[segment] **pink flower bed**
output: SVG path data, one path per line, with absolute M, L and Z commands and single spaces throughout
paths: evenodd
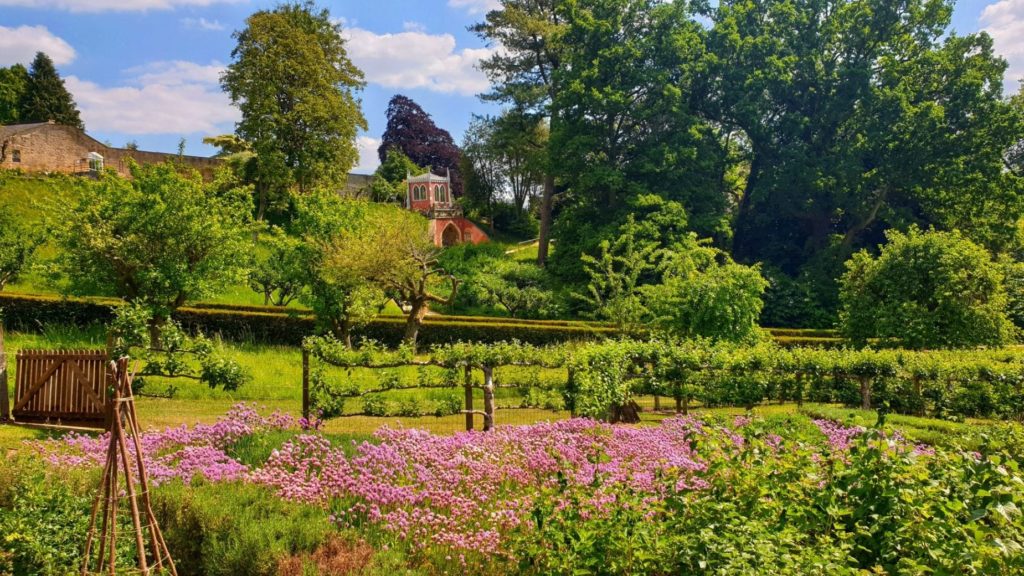
M 746 444 L 743 429 L 752 423 L 748 417 L 735 418 L 731 426 L 706 424 L 692 417 L 669 418 L 656 427 L 616 426 L 580 419 L 442 436 L 411 429 L 379 429 L 374 440 L 344 449 L 283 415 L 260 416 L 252 405 L 238 405 L 215 424 L 147 432 L 142 437 L 143 454 L 154 484 L 177 478 L 187 482 L 200 475 L 211 481 L 241 480 L 266 486 L 285 499 L 321 505 L 331 510 L 339 526 L 375 526 L 424 548 L 434 546 L 488 554 L 501 553 L 504 536 L 518 529 L 528 529 L 536 506 L 575 507 L 583 519 L 610 513 L 619 507 L 630 506 L 653 515 L 663 500 L 681 492 L 705 489 L 708 461 L 736 460 Z M 101 466 L 108 437 L 72 436 L 33 443 L 53 466 Z M 295 432 L 262 466 L 252 470 L 229 456 L 230 446 L 240 438 L 260 432 L 289 429 Z M 819 419 L 816 423 L 832 450 L 844 451 L 862 430 Z M 762 441 L 771 453 L 787 450 L 786 440 L 775 434 L 763 434 Z

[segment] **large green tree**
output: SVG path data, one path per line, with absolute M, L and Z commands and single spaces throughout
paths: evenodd
M 20 104 L 29 82 L 29 72 L 22 64 L 15 64 L 5 68 L 0 67 L 0 125 L 16 124 L 20 122 Z
M 552 269 L 566 280 L 580 277 L 579 254 L 592 252 L 602 239 L 608 239 L 630 211 L 630 200 L 649 193 L 685 205 L 691 227 L 703 237 L 727 238 L 726 145 L 719 129 L 699 117 L 692 108 L 695 77 L 705 60 L 701 28 L 688 2 L 663 3 L 656 0 L 588 0 L 584 2 L 566 2 L 561 11 L 565 21 L 563 65 L 555 74 L 563 88 L 554 101 L 561 112 L 560 124 L 550 134 L 561 180 L 567 188 L 562 211 L 554 224 L 559 247 L 552 257 Z
M 1012 225 L 1021 213 L 1019 180 L 1004 168 L 1003 153 L 1021 137 L 1021 118 L 1001 96 L 1005 63 L 993 53 L 991 39 L 985 34 L 961 36 L 948 32 L 953 3 L 943 0 L 724 0 L 709 14 L 713 23 L 707 35 L 708 64 L 699 76 L 697 106 L 706 117 L 741 133 L 750 173 L 735 208 L 733 254 L 742 261 L 764 261 L 815 284 L 820 303 L 834 310 L 841 263 L 857 248 L 879 242 L 885 229 L 917 223 L 960 229 L 989 247 L 999 249 L 1009 240 Z
M 269 209 L 286 205 L 287 191 L 294 185 L 301 194 L 317 187 L 342 187 L 349 171 L 359 158 L 355 141 L 358 128 L 367 129 L 356 93 L 364 85 L 362 72 L 349 60 L 339 24 L 332 20 L 327 10 L 316 8 L 312 2 L 283 4 L 273 9 L 257 11 L 246 20 L 246 27 L 235 34 L 237 45 L 232 52 L 233 60 L 222 77 L 222 86 L 243 114 L 237 128 L 237 136 L 249 143 L 256 156 L 255 181 L 258 216 L 261 220 Z
M 200 175 L 172 163 L 131 167 L 132 180 L 106 174 L 97 182 L 82 183 L 75 199 L 54 222 L 60 223 L 55 235 L 59 251 L 54 263 L 55 281 L 63 292 L 77 295 L 102 294 L 117 296 L 145 307 L 152 321 L 154 343 L 159 340 L 159 329 L 175 309 L 190 301 L 212 296 L 234 283 L 244 280 L 251 253 L 251 201 L 246 188 L 223 190 L 204 183 Z
M 492 91 L 484 96 L 489 100 L 512 104 L 517 110 L 547 118 L 553 133 L 559 125 L 560 111 L 556 99 L 563 87 L 557 73 L 562 67 L 565 25 L 561 8 L 566 0 L 502 0 L 500 7 L 487 13 L 485 20 L 470 28 L 485 40 L 502 48 L 480 63 L 480 67 L 492 82 Z M 546 148 L 543 184 L 540 211 L 541 220 L 538 255 L 538 263 L 545 266 L 548 256 L 556 191 L 556 180 L 553 157 L 554 150 L 550 142 Z
M 53 62 L 45 53 L 38 52 L 30 67 L 27 85 L 22 93 L 18 108 L 18 122 L 25 123 L 54 121 L 55 123 L 85 129 L 72 95 L 68 91 Z

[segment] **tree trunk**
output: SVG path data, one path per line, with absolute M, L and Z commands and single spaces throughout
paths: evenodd
M 150 340 L 150 347 L 155 350 L 158 350 L 162 348 L 162 326 L 166 323 L 166 319 L 155 316 L 149 320 L 148 324 Z
M 414 353 L 416 352 L 416 346 L 418 331 L 422 323 L 423 318 L 427 312 L 426 301 L 416 301 L 410 302 L 411 308 L 407 319 L 404 337 L 404 342 L 411 345 Z
M 548 256 L 552 221 L 553 198 L 554 196 L 555 182 L 553 174 L 545 174 L 543 185 L 543 193 L 540 214 L 540 226 L 538 242 L 538 252 L 537 261 L 538 265 L 542 266 L 546 265 Z
M 494 425 L 494 414 L 495 410 L 494 401 L 493 367 L 487 366 L 482 367 L 484 378 L 483 392 L 484 408 L 484 425 L 483 429 L 485 432 L 493 430 Z
M 760 175 L 761 165 L 760 156 L 754 150 L 750 171 L 742 196 L 737 207 L 736 217 L 734 225 L 733 246 L 733 256 L 738 260 L 743 260 L 747 258 L 746 241 L 746 222 L 751 213 L 751 197 Z
M 870 379 L 866 377 L 860 377 L 860 390 L 862 402 L 862 408 L 866 410 L 871 410 L 871 392 Z
M 473 391 L 472 370 L 470 366 L 466 366 L 464 369 L 464 382 L 465 404 L 465 423 L 467 431 L 473 430 L 474 426 L 473 401 Z

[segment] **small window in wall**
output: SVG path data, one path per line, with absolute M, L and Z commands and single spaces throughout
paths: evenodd
M 446 188 L 441 185 L 435 185 L 434 190 L 434 198 L 435 202 L 441 203 L 445 203 L 449 202 Z
M 463 236 L 464 242 L 471 242 L 472 240 L 472 234 L 471 230 L 467 229 L 466 231 L 465 229 Z
M 16 163 L 20 163 L 21 161 L 21 157 L 20 150 L 13 150 L 11 155 L 12 161 L 12 162 Z
M 426 186 L 422 185 L 415 185 L 413 188 L 413 201 L 421 201 L 426 199 Z
M 89 171 L 93 173 L 97 173 L 102 172 L 104 165 L 103 160 L 103 156 L 95 152 L 91 152 L 87 155 L 87 159 L 89 167 Z

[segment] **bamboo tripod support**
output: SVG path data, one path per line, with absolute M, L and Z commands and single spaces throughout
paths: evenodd
M 138 559 L 138 571 L 144 575 L 159 573 L 177 575 L 175 566 L 153 512 L 149 490 L 149 480 L 143 460 L 135 407 L 131 388 L 134 375 L 128 372 L 128 358 L 123 357 L 110 363 L 113 380 L 113 394 L 110 401 L 109 442 L 101 483 L 93 504 L 83 558 L 81 574 L 104 573 L 115 575 L 118 503 L 122 499 L 118 476 L 120 472 L 124 476 L 123 486 L 130 508 Z M 90 572 L 93 545 L 97 531 L 97 517 L 102 512 L 95 562 L 95 572 Z M 148 528 L 152 566 L 148 563 L 145 532 Z M 133 442 L 134 454 L 128 451 L 128 441 Z M 129 462 L 134 455 L 135 463 Z

